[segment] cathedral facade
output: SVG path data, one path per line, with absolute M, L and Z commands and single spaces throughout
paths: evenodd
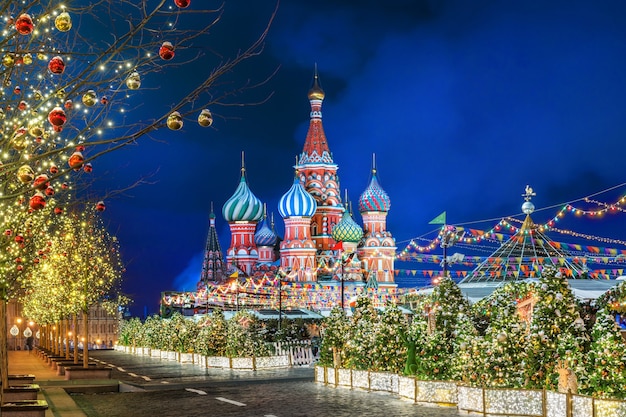
M 231 233 L 230 245 L 226 251 L 224 260 L 215 229 L 215 215 L 211 212 L 211 221 L 200 282 L 200 286 L 223 282 L 234 276 L 252 277 L 268 273 L 280 274 L 284 280 L 304 283 L 343 282 L 373 287 L 383 286 L 395 287 L 394 276 L 395 240 L 386 227 L 386 218 L 390 208 L 390 199 L 378 182 L 374 160 L 369 184 L 359 197 L 358 206 L 364 226 L 359 225 L 353 220 L 350 203 L 342 201 L 337 165 L 333 159 L 322 124 L 322 105 L 325 95 L 316 72 L 308 97 L 311 107 L 309 127 L 303 149 L 297 159 L 292 186 L 279 200 L 278 211 L 284 222 L 284 236 L 279 238 L 274 229 L 274 218 L 268 219 L 265 206 L 248 187 L 243 159 L 240 181 L 235 191 L 222 207 L 223 218 L 228 222 Z

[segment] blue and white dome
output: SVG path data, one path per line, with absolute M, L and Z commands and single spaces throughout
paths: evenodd
M 284 194 L 279 201 L 278 208 L 280 214 L 283 218 L 294 217 L 312 217 L 317 208 L 317 204 L 315 200 L 305 189 L 296 176 L 292 186 L 287 193 Z
M 247 184 L 244 173 L 242 170 L 241 180 L 233 195 L 227 200 L 222 209 L 222 213 L 225 220 L 229 222 L 242 221 L 256 222 L 263 218 L 264 211 L 262 202 L 252 193 Z
M 275 232 L 268 225 L 266 216 L 255 234 L 255 242 L 257 246 L 273 246 L 277 243 L 278 238 Z

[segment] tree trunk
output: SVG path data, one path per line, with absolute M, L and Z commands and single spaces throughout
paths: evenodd
M 7 326 L 7 302 L 2 297 L 0 300 L 0 369 L 1 383 L 2 387 L 8 387 L 8 349 Z M 2 389 L 0 389 L 0 403 L 2 403 Z
M 65 345 L 65 359 L 68 360 L 70 359 L 70 354 L 69 333 L 70 329 L 69 322 L 69 316 L 68 316 L 64 319 L 65 327 L 65 334 L 64 332 L 66 342 Z
M 74 352 L 73 350 L 74 356 L 74 363 L 78 365 L 78 359 L 79 355 L 78 348 L 78 316 L 75 312 L 73 315 L 73 336 Z
M 89 355 L 88 354 L 89 335 L 88 330 L 88 313 L 87 311 L 83 311 L 83 335 L 84 339 L 83 346 L 83 366 L 84 368 L 88 368 Z

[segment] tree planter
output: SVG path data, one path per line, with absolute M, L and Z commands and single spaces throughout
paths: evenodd
M 107 367 L 91 367 L 87 368 L 79 367 L 65 367 L 65 380 L 90 379 L 111 379 L 111 368 Z
M 228 368 L 232 367 L 231 366 L 230 362 L 230 358 L 226 357 L 218 357 L 208 356 L 210 357 L 206 357 L 207 365 L 207 367 Z
M 150 351 L 150 355 L 151 357 L 160 358 L 161 356 L 161 350 L 157 349 L 151 349 Z
M 24 400 L 20 401 L 16 401 L 4 403 L 0 408 L 0 412 L 3 416 L 7 417 L 45 417 L 46 410 L 48 409 L 48 403 L 44 400 Z
M 182 363 L 194 363 L 194 357 L 193 353 L 179 353 L 179 362 Z
M 25 400 L 36 400 L 39 392 L 40 388 L 38 384 L 27 384 L 23 385 L 16 385 L 8 387 L 3 390 L 3 399 L 4 403 Z
M 457 385 L 455 382 L 443 381 L 424 381 L 416 380 L 415 402 L 434 403 L 441 405 L 457 405 Z
M 263 369 L 285 367 L 290 367 L 290 361 L 288 355 L 284 355 L 280 356 L 256 357 L 256 369 Z
M 231 365 L 232 369 L 249 369 L 253 370 L 256 369 L 255 363 L 255 359 L 256 358 L 253 357 L 249 358 L 231 358 Z

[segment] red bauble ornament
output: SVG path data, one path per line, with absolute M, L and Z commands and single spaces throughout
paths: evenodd
M 50 166 L 49 171 L 51 174 L 55 174 L 58 173 L 58 167 L 56 165 L 51 165 L 53 166 Z
M 18 234 L 19 235 L 16 235 L 14 239 L 16 243 L 20 244 L 24 242 L 24 238 L 23 236 Z
M 23 265 L 19 264 L 18 264 L 16 268 L 17 268 L 18 271 L 22 271 L 23 269 Z
M 34 258 L 33 261 L 33 263 L 38 264 L 39 263 L 39 259 L 38 258 Z
M 49 179 L 47 175 L 45 174 L 39 174 L 34 180 L 32 184 L 32 187 L 39 190 L 43 190 L 47 187 L 49 183 Z
M 65 101 L 64 106 L 66 109 L 70 110 L 73 106 L 73 101 L 69 99 Z
M 98 201 L 100 202 L 97 202 L 95 207 L 96 211 L 102 212 L 103 211 L 107 208 L 106 207 L 103 201 Z
M 50 111 L 48 115 L 48 119 L 51 124 L 54 128 L 62 127 L 65 123 L 67 121 L 67 117 L 64 111 L 61 107 L 55 107 Z
M 54 209 L 54 213 L 58 215 L 63 213 L 63 209 L 59 207 L 55 207 Z
M 76 146 L 75 150 L 78 152 L 84 152 L 85 150 L 85 146 L 83 145 L 80 145 Z
M 174 0 L 175 4 L 180 8 L 185 8 L 189 6 L 190 4 L 190 0 Z
M 18 105 L 18 109 L 21 111 L 26 110 L 27 106 L 27 103 L 24 101 L 20 101 Z
M 30 198 L 29 205 L 31 209 L 35 210 L 39 210 L 44 208 L 46 204 L 45 196 L 40 192 L 38 192 Z
M 103 105 L 107 105 L 108 103 L 108 97 L 106 96 L 102 96 L 100 100 L 101 104 Z
M 18 95 L 21 94 L 21 87 L 17 86 L 14 89 L 14 94 Z
M 93 170 L 92 164 L 90 163 L 86 163 L 83 168 L 86 173 L 91 173 Z
M 69 167 L 75 170 L 78 170 L 83 167 L 84 162 L 84 158 L 81 152 L 76 151 L 72 154 L 68 160 Z
M 9 236 L 13 234 L 11 233 L 13 233 L 11 229 L 6 229 L 8 230 L 5 230 L 4 234 L 5 236 Z
M 171 60 L 174 56 L 175 54 L 173 45 L 169 42 L 165 41 L 162 45 L 159 50 L 159 56 L 164 60 Z
M 33 32 L 34 25 L 31 16 L 25 13 L 20 15 L 15 22 L 15 27 L 18 33 L 23 35 L 27 35 Z
M 64 182 L 63 184 L 62 182 L 61 188 L 64 189 L 64 190 L 69 188 L 69 185 L 68 184 Z
M 49 186 L 48 185 L 44 192 L 47 196 L 51 196 L 54 195 L 55 191 L 53 187 Z
M 48 66 L 49 71 L 53 74 L 58 75 L 62 74 L 64 72 L 65 68 L 65 64 L 63 60 L 60 56 L 55 56 L 49 61 Z

